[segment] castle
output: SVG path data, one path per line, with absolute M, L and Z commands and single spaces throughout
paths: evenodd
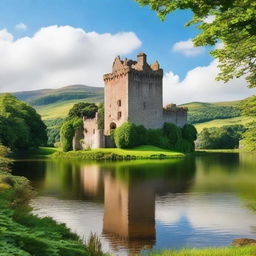
M 119 56 L 115 58 L 112 68 L 112 73 L 106 74 L 103 77 L 105 85 L 104 90 L 104 130 L 98 128 L 98 115 L 92 119 L 83 118 L 84 127 L 83 131 L 76 131 L 73 141 L 73 149 L 91 148 L 92 149 L 98 148 L 113 147 L 114 145 L 110 135 L 111 131 L 126 122 L 130 122 L 143 126 L 148 129 L 150 128 L 154 129 L 163 127 L 165 122 L 173 123 L 181 127 L 187 122 L 187 108 L 182 107 L 178 107 L 174 104 L 167 105 L 163 109 L 163 71 L 160 67 L 157 61 L 150 66 L 147 62 L 147 55 L 140 52 L 137 56 L 137 61 L 127 59 L 121 60 Z

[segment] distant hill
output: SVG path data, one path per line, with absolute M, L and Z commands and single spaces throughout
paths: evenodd
M 46 120 L 58 118 L 64 118 L 67 114 L 70 108 L 76 103 L 81 101 L 94 102 L 103 102 L 104 96 L 104 91 L 103 87 L 94 87 L 83 85 L 71 85 L 56 89 L 47 89 L 28 91 L 24 91 L 11 93 L 19 99 L 24 101 L 28 103 L 34 107 L 42 117 L 43 120 Z
M 42 106 L 64 101 L 73 100 L 87 99 L 92 98 L 98 98 L 99 102 L 103 100 L 103 88 L 101 87 L 93 87 L 82 85 L 69 85 L 71 86 L 66 86 L 61 88 L 55 89 L 47 89 L 21 92 L 11 93 L 19 99 L 27 102 L 33 106 Z
M 241 101 L 232 101 L 228 102 L 207 103 L 201 102 L 194 102 L 186 104 L 181 105 L 189 108 L 188 117 L 188 122 L 194 124 L 211 121 L 212 120 L 219 119 L 223 119 L 239 117 L 240 115 L 239 104 L 240 106 Z
M 104 91 L 102 87 L 93 87 L 82 85 L 71 85 L 56 89 L 46 89 L 11 93 L 21 100 L 25 101 L 34 106 L 39 113 L 46 122 L 48 127 L 53 121 L 54 125 L 58 120 L 58 122 L 66 116 L 70 108 L 76 103 L 81 101 L 96 102 L 103 102 L 104 95 Z M 218 102 L 214 103 L 200 102 L 194 102 L 180 105 L 189 107 L 188 118 L 189 123 L 195 124 L 200 132 L 205 127 L 217 127 L 230 124 L 244 124 L 251 121 L 247 118 L 240 116 L 240 111 L 238 107 L 242 101 L 228 101 L 226 102 Z

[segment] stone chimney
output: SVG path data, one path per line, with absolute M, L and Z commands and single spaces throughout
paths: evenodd
M 142 69 L 146 66 L 147 62 L 147 55 L 144 53 L 141 53 L 137 54 L 137 68 L 138 66 L 141 70 Z

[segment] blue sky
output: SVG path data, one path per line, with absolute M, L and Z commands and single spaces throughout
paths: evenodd
M 146 7 L 142 7 L 132 0 L 0 0 L 0 92 L 28 90 L 46 88 L 55 88 L 71 84 L 84 84 L 94 86 L 103 86 L 102 75 L 111 71 L 112 62 L 116 55 L 135 59 L 138 52 L 147 52 L 149 64 L 158 60 L 165 73 L 163 81 L 164 89 L 164 103 L 183 103 L 193 101 L 217 101 L 242 99 L 256 93 L 255 89 L 249 91 L 243 78 L 233 80 L 226 84 L 214 81 L 218 72 L 217 63 L 209 54 L 209 47 L 194 48 L 189 40 L 201 32 L 195 27 L 184 27 L 185 23 L 191 19 L 192 13 L 188 11 L 177 11 L 167 16 L 165 21 L 161 22 L 156 13 Z
M 195 27 L 185 28 L 184 25 L 193 15 L 187 11 L 178 11 L 169 15 L 165 21 L 161 22 L 155 12 L 146 7 L 140 7 L 139 4 L 131 0 L 54 0 L 0 0 L 0 28 L 6 28 L 16 37 L 20 37 L 25 35 L 32 36 L 39 28 L 54 25 L 69 25 L 75 27 L 83 28 L 86 32 L 93 31 L 100 33 L 114 33 L 134 31 L 142 42 L 142 46 L 130 56 L 133 58 L 137 51 L 147 52 L 149 61 L 153 61 L 157 58 L 166 72 L 171 70 L 183 78 L 188 70 L 200 65 L 208 64 L 212 58 L 207 53 L 207 51 L 200 55 L 195 57 L 187 58 L 178 52 L 173 52 L 171 49 L 175 42 L 191 39 L 200 32 Z M 27 31 L 16 31 L 15 25 L 22 22 L 28 26 Z

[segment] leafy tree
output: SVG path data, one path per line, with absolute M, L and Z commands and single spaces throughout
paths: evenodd
M 164 123 L 163 130 L 164 136 L 165 134 L 168 138 L 171 145 L 175 145 L 176 144 L 178 140 L 181 136 L 180 128 L 175 125 L 176 124 L 170 123 Z
M 89 118 L 94 118 L 98 109 L 97 105 L 95 103 L 81 102 L 80 103 L 74 104 L 74 105 L 70 110 L 68 114 L 68 118 L 80 117 L 80 118 L 84 117 Z
M 247 125 L 248 130 L 243 134 L 243 139 L 241 142 L 242 148 L 243 146 L 245 150 L 250 151 L 256 151 L 256 119 L 255 121 L 256 113 L 256 96 L 253 96 L 249 98 L 245 100 L 244 100 L 241 106 L 243 116 L 244 115 L 253 117 L 252 118 L 252 122 Z
M 99 129 L 104 129 L 104 104 L 102 103 L 100 103 L 98 107 L 98 125 Z
M 46 145 L 47 141 L 46 128 L 45 124 L 42 121 L 40 115 L 36 113 L 35 109 L 23 102 L 19 100 L 15 97 L 10 94 L 4 94 L 0 96 L 0 142 L 4 145 L 11 148 L 13 150 L 23 149 L 27 149 L 30 147 L 37 147 L 42 145 Z
M 184 10 L 189 9 L 193 12 L 194 15 L 191 21 L 185 25 L 188 26 L 198 24 L 198 27 L 202 32 L 192 40 L 195 46 L 215 45 L 219 40 L 223 43 L 223 47 L 210 52 L 219 62 L 220 72 L 217 77 L 217 80 L 222 80 L 226 82 L 235 77 L 240 77 L 245 75 L 249 87 L 256 87 L 256 67 L 255 63 L 256 49 L 256 0 L 251 0 L 172 0 L 134 0 L 142 5 L 148 5 L 157 13 L 163 21 L 166 15 L 178 9 Z M 212 22 L 206 21 L 209 17 L 213 18 Z
M 239 141 L 241 140 L 242 136 L 246 129 L 244 126 L 240 125 L 233 125 L 229 126 L 225 126 L 218 128 L 215 127 L 211 128 L 204 128 L 201 132 L 198 137 L 197 143 L 197 147 L 203 149 L 231 149 L 238 148 L 239 146 Z
M 185 124 L 182 129 L 182 137 L 188 141 L 190 142 L 194 142 L 197 138 L 197 131 L 195 127 L 193 125 L 189 124 Z

